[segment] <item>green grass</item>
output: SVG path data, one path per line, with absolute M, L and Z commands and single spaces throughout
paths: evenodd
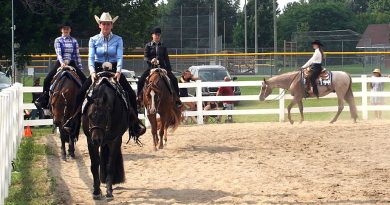
M 55 187 L 55 179 L 50 176 L 49 171 L 46 165 L 46 155 L 51 155 L 52 151 L 46 145 L 39 143 L 40 138 L 50 133 L 52 128 L 38 128 L 32 130 L 34 136 L 30 138 L 23 138 L 15 160 L 15 169 L 12 173 L 12 182 L 9 191 L 9 195 L 6 201 L 6 205 L 15 205 L 32 204 L 36 205 L 47 204 L 59 204 L 54 195 Z

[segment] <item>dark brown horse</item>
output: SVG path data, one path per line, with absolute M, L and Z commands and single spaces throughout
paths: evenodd
M 73 116 L 76 111 L 75 103 L 76 99 L 76 94 L 79 90 L 81 85 L 80 81 L 74 71 L 74 67 L 67 66 L 59 69 L 62 69 L 57 73 L 54 82 L 53 87 L 50 92 L 50 98 L 49 102 L 51 106 L 52 115 L 54 125 L 59 128 L 61 140 L 61 159 L 66 160 L 67 156 L 65 148 L 65 143 L 68 142 L 69 146 L 68 152 L 71 159 L 74 159 L 75 155 L 75 150 L 74 146 L 78 138 L 80 127 L 76 128 L 74 133 L 68 134 L 63 128 L 64 123 L 72 116 Z
M 83 128 L 84 132 L 87 137 L 88 148 L 91 162 L 91 171 L 93 175 L 94 184 L 93 199 L 97 200 L 101 198 L 100 183 L 106 183 L 106 198 L 110 201 L 113 197 L 113 192 L 112 185 L 125 182 L 125 176 L 122 153 L 121 151 L 122 137 L 128 128 L 129 120 L 137 118 L 129 113 L 126 103 L 122 96 L 111 82 L 113 81 L 113 73 L 103 72 L 98 74 L 100 77 L 98 81 L 93 85 L 92 96 L 87 98 L 89 102 L 87 108 L 85 108 L 82 117 Z
M 304 97 L 305 90 L 305 86 L 302 81 L 301 71 L 296 71 L 292 72 L 286 73 L 274 77 L 268 80 L 264 80 L 259 96 L 260 101 L 264 101 L 272 92 L 272 88 L 281 88 L 290 91 L 293 98 L 291 102 L 287 107 L 288 113 L 288 118 L 290 123 L 293 124 L 294 122 L 291 118 L 291 110 L 294 105 L 298 104 L 299 109 L 301 117 L 300 123 L 304 120 L 303 109 L 303 104 L 302 100 Z M 325 96 L 332 92 L 336 92 L 338 100 L 338 110 L 335 116 L 330 123 L 336 122 L 339 116 L 344 108 L 344 101 L 346 101 L 349 105 L 351 116 L 355 123 L 358 117 L 352 89 L 352 80 L 349 74 L 341 71 L 332 71 L 332 75 L 333 75 L 331 84 L 326 86 L 318 86 L 319 95 L 320 97 Z
M 176 130 L 180 123 L 181 115 L 181 110 L 177 109 L 175 103 L 175 97 L 173 93 L 174 91 L 170 87 L 168 78 L 164 69 L 152 69 L 151 73 L 146 82 L 143 91 L 143 102 L 147 110 L 147 115 L 151 125 L 154 145 L 154 150 L 161 149 L 164 147 L 163 140 L 167 143 L 167 129 L 171 127 L 173 131 Z M 159 131 L 160 139 L 159 139 L 157 134 L 158 128 L 156 116 L 158 113 L 160 117 L 161 127 Z

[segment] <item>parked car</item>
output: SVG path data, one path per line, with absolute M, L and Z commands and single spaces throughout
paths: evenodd
M 197 77 L 203 81 L 208 82 L 221 82 L 225 80 L 223 79 L 227 76 L 233 80 L 237 80 L 237 77 L 231 77 L 228 71 L 225 67 L 218 65 L 202 65 L 200 66 L 191 66 L 188 70 L 195 76 L 193 77 Z M 202 95 L 205 96 L 215 96 L 218 90 L 218 87 L 203 87 L 202 90 Z M 241 92 L 240 87 L 236 86 L 235 88 L 234 86 L 234 95 L 241 95 Z
M 127 69 L 122 69 L 121 73 L 126 77 L 126 80 L 131 84 L 129 85 L 137 84 L 138 80 L 137 76 L 135 75 L 135 71 L 125 70 Z
M 8 77 L 7 77 L 5 73 L 1 72 L 0 73 L 0 92 L 3 89 L 11 86 L 11 79 Z

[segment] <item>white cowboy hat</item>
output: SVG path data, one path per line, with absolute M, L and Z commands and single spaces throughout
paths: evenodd
M 103 12 L 100 18 L 97 16 L 96 15 L 94 16 L 97 23 L 100 24 L 100 22 L 110 22 L 115 23 L 115 21 L 120 17 L 118 16 L 117 16 L 113 18 L 111 16 L 109 13 L 110 12 Z

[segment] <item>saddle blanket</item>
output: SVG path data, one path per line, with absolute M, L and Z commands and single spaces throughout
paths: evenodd
M 332 81 L 332 72 L 325 69 L 321 72 L 321 73 L 318 79 L 317 80 L 317 84 L 320 86 L 327 86 L 331 85 Z M 301 71 L 301 76 L 302 82 L 305 86 L 308 79 L 308 73 L 305 71 Z

